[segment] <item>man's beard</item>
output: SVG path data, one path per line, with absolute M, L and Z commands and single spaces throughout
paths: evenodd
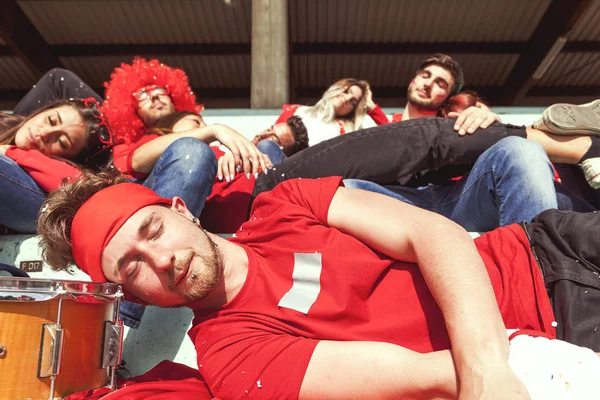
M 183 292 L 180 293 L 188 303 L 200 301 L 208 296 L 216 287 L 223 278 L 223 264 L 222 255 L 217 246 L 208 235 L 202 230 L 205 234 L 208 240 L 209 251 L 208 255 L 197 254 L 192 250 L 190 250 L 191 254 L 183 262 L 187 265 L 194 258 L 199 258 L 203 268 L 199 271 L 192 271 L 187 279 L 187 282 L 180 282 L 179 285 L 183 285 Z M 178 268 L 173 268 L 171 275 L 171 285 L 175 278 L 174 272 Z
M 422 110 L 433 111 L 437 111 L 441 107 L 443 103 L 437 104 L 434 99 L 423 99 L 419 98 L 415 89 L 414 91 L 410 85 L 407 91 L 407 96 L 408 102 L 417 108 Z

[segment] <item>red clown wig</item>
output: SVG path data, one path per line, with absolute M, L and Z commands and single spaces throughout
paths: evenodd
M 166 65 L 155 59 L 148 61 L 139 57 L 135 57 L 131 65 L 123 63 L 112 72 L 110 82 L 105 82 L 105 100 L 102 106 L 102 112 L 106 117 L 112 129 L 115 144 L 128 144 L 134 142 L 145 133 L 145 127 L 137 112 L 137 102 L 133 95 L 136 90 L 149 85 L 156 85 L 164 87 L 168 92 L 176 111 L 188 111 L 200 114 L 204 107 L 196 103 L 196 98 L 189 85 L 188 77 L 183 70 Z

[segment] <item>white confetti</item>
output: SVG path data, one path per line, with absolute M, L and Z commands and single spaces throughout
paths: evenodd
M 189 153 L 188 156 L 187 154 L 185 158 L 187 161 L 190 157 Z
M 48 208 L 48 204 L 45 204 L 41 210 L 39 211 L 43 213 L 44 211 L 45 213 Z
M 259 379 L 257 382 L 257 386 L 258 388 L 262 388 L 261 382 Z
M 555 321 L 554 320 L 551 324 L 552 327 L 557 327 L 558 323 Z

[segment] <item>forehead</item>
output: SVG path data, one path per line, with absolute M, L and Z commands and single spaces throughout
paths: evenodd
M 280 123 L 275 124 L 269 129 L 271 129 L 277 133 L 291 131 L 291 129 L 288 124 L 284 122 L 280 122 Z
M 75 123 L 79 122 L 82 123 L 83 121 L 81 117 L 75 108 L 69 105 L 63 105 L 56 107 L 45 110 L 41 112 L 36 116 L 40 116 L 44 118 L 48 116 L 55 116 L 59 113 L 64 124 L 66 119 L 71 123 Z
M 431 64 L 422 69 L 421 71 L 428 71 L 431 75 L 432 77 L 436 78 L 440 78 L 444 80 L 449 84 L 453 84 L 453 78 L 451 72 L 447 69 L 441 66 L 435 64 Z
M 349 88 L 349 92 L 350 92 L 354 95 L 362 96 L 363 91 L 362 90 L 358 85 L 353 85 Z

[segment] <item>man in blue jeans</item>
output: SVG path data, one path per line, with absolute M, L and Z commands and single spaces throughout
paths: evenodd
M 444 215 L 471 231 L 488 231 L 500 226 L 531 220 L 537 214 L 547 209 L 555 208 L 580 211 L 593 211 L 592 207 L 553 181 L 554 171 L 546 153 L 539 144 L 521 137 L 509 137 L 493 145 L 479 157 L 471 167 L 457 168 L 444 168 L 439 171 L 432 171 L 416 176 L 404 185 L 389 185 L 384 187 L 368 182 L 352 180 L 345 181 L 345 185 L 387 194 L 403 201 Z M 423 60 L 414 79 L 410 83 L 407 93 L 408 103 L 400 120 L 406 120 L 437 115 L 439 109 L 449 97 L 459 92 L 464 80 L 460 65 L 448 55 L 435 54 Z M 448 116 L 457 118 L 454 128 L 461 135 L 474 133 L 480 128 L 485 129 L 495 122 L 500 122 L 500 118 L 483 105 L 465 109 L 461 114 L 451 112 Z M 486 134 L 482 130 L 476 134 Z
M 540 145 L 521 137 L 509 137 L 493 145 L 478 158 L 472 166 L 446 168 L 417 175 L 403 185 L 387 185 L 383 187 L 371 182 L 347 179 L 345 185 L 383 193 L 413 205 L 439 213 L 451 219 L 471 231 L 488 231 L 500 226 L 526 221 L 546 209 L 557 208 L 557 195 L 553 181 L 554 171 L 546 153 Z M 449 97 L 459 92 L 464 82 L 463 73 L 459 64 L 448 55 L 434 54 L 422 62 L 408 88 L 407 95 L 408 102 L 403 115 L 394 119 L 403 121 L 435 116 Z M 454 128 L 459 135 L 472 134 L 479 129 L 484 129 L 501 119 L 484 105 L 467 108 L 460 115 L 456 113 L 448 115 L 457 118 Z M 558 198 L 564 200 L 563 209 L 573 209 L 572 202 L 561 193 Z M 593 209 L 584 203 L 577 211 L 589 211 Z M 482 130 L 476 134 L 486 134 Z

